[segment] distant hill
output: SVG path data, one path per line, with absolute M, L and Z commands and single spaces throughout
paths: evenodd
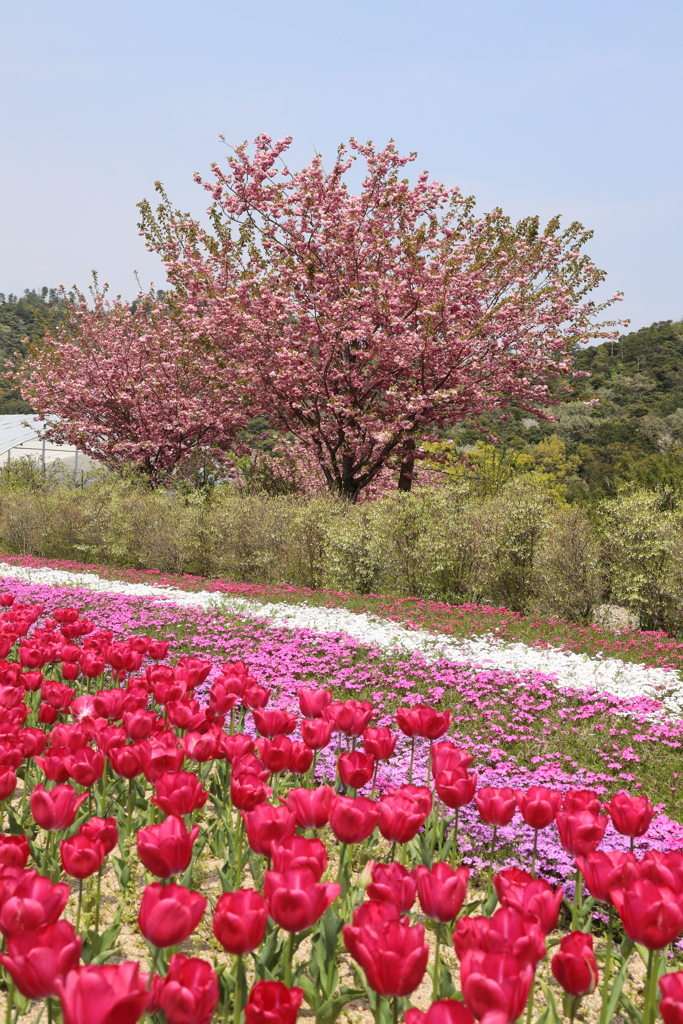
M 27 352 L 22 340 L 25 336 L 32 340 L 36 340 L 43 336 L 46 327 L 60 318 L 62 314 L 63 302 L 60 294 L 57 290 L 44 287 L 39 291 L 26 289 L 21 297 L 11 294 L 0 293 L 0 366 L 4 367 L 8 359 L 13 360 L 17 350 L 23 358 Z M 12 390 L 4 381 L 0 379 L 0 414 L 30 413 L 32 409 L 17 392 Z

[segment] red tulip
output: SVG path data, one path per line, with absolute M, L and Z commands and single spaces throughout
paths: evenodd
M 362 702 L 354 700 L 349 700 L 345 702 L 334 702 L 324 709 L 323 716 L 332 723 L 333 731 L 342 732 L 349 736 L 360 736 L 368 725 L 374 713 L 374 708 L 370 702 Z
M 87 792 L 78 796 L 71 785 L 58 785 L 48 792 L 40 784 L 35 787 L 30 799 L 31 812 L 37 824 L 42 828 L 48 831 L 62 831 L 70 827 L 73 823 L 78 809 L 88 797 Z
M 2 767 L 0 770 L 0 802 L 8 799 L 14 792 L 18 782 L 17 777 L 12 769 L 7 767 Z
M 317 719 L 322 717 L 324 709 L 331 703 L 332 697 L 331 691 L 327 689 L 312 689 L 300 688 L 298 691 L 299 705 L 302 715 L 309 719 Z
M 255 984 L 250 993 L 245 1009 L 245 1024 L 295 1024 L 300 1006 L 303 998 L 303 990 L 296 986 L 289 988 L 280 982 L 259 981 Z
M 583 790 L 568 790 L 563 794 L 562 805 L 562 810 L 570 812 L 583 811 L 589 811 L 596 815 L 602 813 L 602 805 L 598 795 L 595 791 L 585 789 Z
M 311 750 L 319 750 L 325 748 L 330 742 L 333 727 L 332 722 L 322 718 L 304 719 L 301 723 L 301 733 L 303 741 Z
M 274 870 L 281 873 L 291 868 L 309 868 L 315 875 L 318 882 L 324 873 L 327 866 L 327 852 L 324 844 L 318 839 L 294 835 L 285 838 L 278 842 L 273 842 L 271 847 L 272 855 L 272 865 Z
M 177 945 L 187 939 L 197 927 L 204 913 L 208 900 L 198 893 L 172 883 L 165 886 L 157 882 L 146 886 L 143 892 L 138 918 L 138 925 L 141 932 L 150 943 L 161 948 Z
M 270 772 L 278 773 L 287 770 L 290 764 L 293 744 L 287 735 L 278 735 L 272 740 L 263 737 L 256 740 L 256 747 L 261 759 Z
M 247 772 L 239 773 L 235 772 L 232 777 L 230 790 L 232 803 L 238 810 L 247 811 L 253 811 L 256 806 L 265 802 L 273 791 L 257 776 Z
M 375 767 L 375 761 L 373 756 L 362 751 L 357 750 L 352 752 L 343 753 L 339 756 L 338 765 L 339 776 L 344 786 L 355 790 L 364 787 L 372 778 Z
M 66 873 L 75 878 L 84 879 L 96 873 L 102 865 L 105 854 L 103 844 L 97 839 L 93 840 L 81 834 L 77 834 L 60 842 L 60 851 L 62 866 Z
M 181 954 L 175 954 L 171 958 L 167 975 L 162 979 L 156 975 L 153 993 L 154 1002 L 163 1010 L 167 1024 L 208 1024 L 213 1019 L 213 1015 L 219 996 L 218 978 L 210 964 L 199 958 L 189 958 Z
M 147 648 L 148 655 L 152 660 L 159 661 L 167 657 L 169 643 L 166 641 L 148 639 Z
M 243 703 L 246 708 L 253 711 L 265 707 L 270 699 L 271 691 L 259 685 L 250 685 L 244 689 L 242 696 Z
M 408 738 L 417 736 L 433 740 L 439 738 L 447 732 L 451 719 L 451 714 L 450 710 L 440 713 L 433 707 L 425 705 L 415 705 L 411 708 L 398 708 L 396 714 L 396 719 L 400 729 Z
M 83 652 L 80 662 L 81 670 L 87 678 L 96 678 L 104 673 L 106 666 L 105 660 L 98 654 L 92 651 L 87 650 Z
M 240 694 L 230 690 L 218 677 L 213 683 L 209 692 L 209 708 L 215 715 L 222 716 L 226 715 L 232 710 L 239 699 Z
M 30 852 L 27 837 L 24 835 L 0 835 L 0 873 L 4 867 L 10 867 L 25 868 Z
M 663 998 L 659 1004 L 659 1011 L 665 1024 L 683 1024 L 683 971 L 678 971 L 665 974 L 659 979 L 659 984 Z
M 113 722 L 121 720 L 123 712 L 123 706 L 126 695 L 126 690 L 116 688 L 109 690 L 100 690 L 95 694 L 94 703 L 95 711 L 100 717 L 105 718 Z
M 46 748 L 44 755 L 35 757 L 35 761 L 44 773 L 47 779 L 62 784 L 67 782 L 70 777 L 69 765 L 70 751 L 68 747 L 64 746 L 56 746 Z
M 638 863 L 632 853 L 616 851 L 602 851 L 596 850 L 586 855 L 576 857 L 576 864 L 582 874 L 590 894 L 597 900 L 612 905 L 611 892 L 612 888 L 626 888 L 639 877 L 639 870 Z
M 255 749 L 255 743 L 252 737 L 242 733 L 225 736 L 223 743 L 224 747 L 226 760 L 232 765 L 237 760 L 247 754 L 252 754 Z
M 665 886 L 679 894 L 683 893 L 683 853 L 676 851 L 662 852 L 651 850 L 645 853 L 639 865 L 639 872 L 641 877 L 647 878 L 655 884 Z
M 453 921 L 460 912 L 465 898 L 470 870 L 463 865 L 454 870 L 448 863 L 435 863 L 430 871 L 425 865 L 420 865 L 413 869 L 413 875 L 416 881 L 420 904 L 424 914 L 431 919 L 440 922 Z
M 387 864 L 377 863 L 372 869 L 372 881 L 367 887 L 366 893 L 370 900 L 388 901 L 395 904 L 398 908 L 401 915 L 407 913 L 413 905 L 416 897 L 417 887 L 414 879 L 404 866 L 394 862 Z
M 47 924 L 54 924 L 62 913 L 69 896 L 69 886 L 65 883 L 52 884 L 49 879 L 39 875 L 33 870 L 25 870 L 16 877 L 10 878 L 7 874 L 18 869 L 6 868 L 0 876 L 0 885 L 4 890 L 2 904 L 0 908 L 0 930 L 4 936 L 8 936 L 23 930 L 32 931 Z M 9 885 L 2 885 L 6 878 Z
M 235 892 L 224 892 L 217 902 L 213 920 L 213 933 L 218 941 L 229 954 L 242 955 L 253 951 L 259 946 L 264 937 L 268 918 L 268 907 L 260 894 L 252 889 L 239 889 Z
M 244 818 L 249 844 L 255 853 L 268 857 L 272 855 L 271 850 L 273 842 L 278 842 L 287 837 L 294 835 L 296 827 L 296 817 L 286 806 L 275 807 L 266 803 L 261 803 L 250 812 L 245 814 Z
M 267 781 L 270 777 L 270 771 L 264 766 L 262 761 L 256 756 L 252 754 L 244 754 L 234 761 L 233 768 L 233 777 L 245 774 L 251 775 L 263 781 Z
M 318 883 L 316 873 L 309 868 L 289 868 L 282 872 L 268 870 L 265 875 L 264 892 L 270 915 L 277 924 L 286 931 L 294 933 L 307 929 L 315 923 L 341 892 L 341 886 L 337 883 Z
M 295 815 L 297 826 L 304 829 L 318 829 L 328 823 L 331 802 L 334 796 L 334 792 L 330 786 L 320 786 L 315 789 L 296 788 L 291 790 L 287 797 L 287 805 Z
M 484 822 L 491 826 L 501 827 L 509 824 L 513 817 L 516 809 L 515 791 L 508 787 L 497 788 L 493 787 L 482 787 L 475 796 L 475 801 L 481 817 Z
M 192 848 L 199 832 L 198 826 L 194 826 L 188 834 L 184 821 L 176 816 L 169 816 L 160 825 L 152 825 L 139 830 L 137 834 L 137 843 L 138 855 L 143 864 L 153 874 L 160 878 L 169 878 L 185 871 L 192 860 Z
M 439 743 L 432 744 L 431 749 L 432 772 L 435 778 L 441 771 L 467 770 L 473 762 L 474 758 L 468 751 L 448 739 Z
M 166 706 L 166 715 L 170 722 L 179 729 L 204 733 L 208 722 L 206 714 L 197 700 L 190 698 L 184 698 L 180 700 L 168 702 Z
M 446 1000 L 438 1000 L 432 1003 L 426 1013 L 414 1008 L 407 1010 L 405 1014 L 405 1024 L 474 1024 L 474 1017 L 460 1000 L 448 999 Z
M 286 735 L 292 733 L 296 727 L 297 723 L 296 716 L 289 714 L 281 709 L 261 710 L 253 709 L 252 712 L 256 728 L 260 735 L 272 738 L 278 735 Z
M 453 937 L 454 947 L 461 961 L 468 951 L 477 950 L 484 953 L 509 955 L 515 957 L 520 963 L 531 964 L 534 968 L 546 955 L 545 935 L 537 919 L 510 907 L 501 907 L 490 918 L 482 917 L 466 917 L 459 920 Z
M 593 947 L 592 936 L 581 931 L 575 931 L 561 938 L 559 951 L 551 958 L 551 970 L 553 975 L 563 989 L 572 996 L 576 998 L 592 993 L 596 988 L 598 980 L 598 969 Z
M 157 778 L 165 772 L 171 771 L 176 772 L 182 769 L 185 754 L 183 750 L 178 748 L 175 737 L 168 734 L 158 734 L 160 735 L 139 743 L 138 748 L 143 772 L 148 782 L 154 784 Z
M 631 837 L 639 837 L 645 834 L 648 830 L 654 814 L 654 809 L 647 796 L 633 797 L 624 792 L 618 792 L 605 806 L 611 817 L 615 828 L 619 833 Z
M 375 828 L 378 820 L 378 804 L 366 797 L 357 797 L 353 798 L 335 795 L 331 801 L 329 815 L 329 822 L 333 832 L 338 841 L 348 844 L 356 844 L 362 842 L 371 835 Z
M 28 999 L 37 1000 L 56 995 L 55 982 L 62 980 L 69 971 L 77 967 L 81 955 L 82 937 L 76 936 L 73 926 L 65 920 L 60 920 L 52 924 L 43 926 L 31 931 L 20 931 L 8 938 L 8 955 L 0 955 L 0 959 L 12 978 L 18 990 Z
M 138 747 L 134 745 L 127 746 L 115 747 L 110 749 L 108 755 L 115 773 L 123 778 L 130 779 L 135 777 L 142 772 L 142 763 Z
M 531 964 L 522 962 L 507 953 L 486 953 L 475 949 L 465 952 L 461 962 L 461 984 L 465 1004 L 479 1021 L 489 1014 L 496 1024 L 512 1024 L 521 1014 L 526 1004 L 533 982 L 534 970 Z
M 180 817 L 187 815 L 204 806 L 208 797 L 208 791 L 203 788 L 197 776 L 190 772 L 165 772 L 156 779 L 155 786 L 156 795 L 152 799 L 152 803 L 161 809 L 165 814 Z
M 42 696 L 44 701 L 56 711 L 66 711 L 68 708 L 74 696 L 74 689 L 52 680 L 45 680 L 42 689 Z
M 87 966 L 71 970 L 63 981 L 58 978 L 54 984 L 63 1009 L 64 1024 L 112 1024 L 120 1022 L 127 1024 L 135 1024 L 143 1014 L 150 1000 L 151 994 L 147 992 L 147 976 L 139 974 L 139 963 L 129 961 L 117 965 Z
M 185 754 L 189 759 L 199 763 L 204 763 L 214 759 L 217 753 L 217 744 L 214 736 L 209 733 L 187 732 L 184 736 L 182 741 Z
M 42 753 L 46 746 L 48 737 L 42 730 L 28 727 L 23 727 L 19 735 L 19 741 L 22 753 L 24 758 L 31 758 Z
M 424 824 L 431 809 L 431 793 L 425 787 L 403 786 L 383 796 L 379 804 L 378 823 L 381 834 L 389 841 L 403 843 L 410 841 Z
M 369 986 L 379 994 L 388 998 L 408 995 L 418 987 L 424 975 L 428 960 L 429 948 L 424 940 L 424 929 L 422 925 L 409 926 L 406 921 L 377 918 L 373 924 L 356 910 L 352 925 L 346 924 L 343 928 L 344 944 L 353 958 L 364 969 Z M 392 904 L 380 903 L 380 907 L 390 907 Z
M 393 732 L 386 726 L 376 728 L 372 727 L 366 728 L 363 733 L 363 747 L 366 752 L 374 757 L 376 761 L 388 760 L 393 755 L 398 738 L 397 734 Z
M 134 711 L 124 711 L 122 716 L 123 726 L 127 736 L 130 740 L 137 741 L 147 739 L 151 734 L 158 717 L 155 712 L 141 709 Z
M 609 818 L 605 815 L 597 815 L 588 810 L 572 811 L 560 810 L 557 815 L 556 821 L 562 847 L 572 856 L 585 855 L 596 850 L 602 841 Z
M 51 706 L 51 705 L 43 701 L 40 705 L 39 709 L 38 718 L 39 723 L 44 724 L 51 725 L 55 723 L 59 716 L 59 711 Z
M 104 768 L 104 757 L 102 753 L 86 746 L 69 755 L 66 761 L 70 776 L 81 786 L 90 787 L 102 776 Z
M 494 876 L 494 886 L 502 906 L 515 909 L 522 914 L 529 914 L 537 919 L 546 935 L 553 931 L 557 926 L 560 908 L 564 894 L 561 886 L 554 890 L 545 879 L 532 879 L 530 875 L 513 868 L 505 870 Z
M 302 775 L 308 771 L 313 761 L 313 751 L 304 743 L 300 741 L 294 741 L 292 744 L 289 769 L 292 773 Z
M 546 828 L 554 821 L 561 802 L 562 794 L 558 791 L 548 789 L 542 786 L 532 786 L 526 792 L 517 790 L 515 794 L 518 807 L 526 824 L 536 830 L 541 830 Z
M 463 768 L 439 771 L 435 778 L 435 789 L 440 800 L 448 807 L 452 809 L 458 809 L 470 803 L 474 798 L 477 781 L 477 774 L 468 775 L 467 771 Z
M 680 896 L 667 887 L 656 885 L 648 879 L 642 878 L 634 881 L 625 889 L 612 889 L 611 893 L 613 902 L 628 936 L 650 950 L 661 950 L 683 932 L 683 909 Z

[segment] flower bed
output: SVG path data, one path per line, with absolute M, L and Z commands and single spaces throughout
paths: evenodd
M 387 1023 L 405 1012 L 408 1024 L 421 1021 L 409 1007 L 412 992 L 432 1022 L 518 1018 L 537 978 L 537 1000 L 557 1012 L 554 992 L 572 1018 L 583 995 L 594 1000 L 598 972 L 590 929 L 611 960 L 600 971 L 606 1005 L 627 1010 L 638 997 L 635 943 L 650 950 L 644 1004 L 651 1021 L 661 949 L 678 940 L 683 928 L 683 832 L 678 820 L 677 768 L 682 724 L 662 714 L 661 701 L 563 689 L 542 672 L 517 673 L 361 643 L 348 635 L 315 632 L 210 608 L 175 605 L 165 596 L 121 594 L 12 580 L 0 621 L 0 778 L 9 833 L 0 841 L 0 928 L 8 942 L 3 962 L 17 1014 L 42 997 L 65 1010 L 65 1022 L 135 1020 L 146 1010 L 166 1024 L 204 1024 L 212 1019 L 293 1021 L 302 999 L 318 1020 L 332 1022 L 348 1003 Z M 677 973 L 662 983 L 662 994 L 678 1005 Z M 577 862 L 597 903 L 575 884 Z M 603 934 L 606 921 L 620 938 L 621 948 Z M 572 902 L 561 910 L 560 886 Z M 438 996 L 448 1005 L 428 1010 Z
M 530 647 L 562 650 L 590 656 L 618 657 L 620 661 L 678 671 L 683 670 L 683 641 L 660 632 L 639 630 L 617 631 L 594 625 L 587 626 L 534 616 L 524 616 L 504 608 L 472 604 L 452 605 L 415 598 L 400 598 L 378 595 L 358 595 L 342 592 L 299 588 L 285 584 L 271 585 L 162 573 L 156 570 L 140 570 L 3 554 L 0 559 L 8 564 L 25 568 L 52 568 L 73 573 L 87 572 L 105 580 L 178 589 L 189 593 L 204 591 L 266 603 L 305 604 L 310 607 L 343 608 L 356 613 L 368 613 L 397 622 L 410 629 L 428 630 L 451 637 L 492 636 L 503 642 L 521 642 Z

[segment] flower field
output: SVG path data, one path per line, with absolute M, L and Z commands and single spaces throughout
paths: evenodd
M 502 631 L 505 610 L 424 610 L 424 617 L 389 606 L 353 607 L 346 595 L 274 594 L 126 572 L 117 575 L 12 558 L 0 566 L 5 593 L 0 596 L 0 783 L 4 832 L 0 842 L 0 926 L 8 1021 L 38 1018 L 82 1024 L 151 1019 L 162 1024 L 241 1023 L 355 1020 L 505 1024 L 513 1021 L 626 1018 L 637 1024 L 683 1020 L 683 975 L 678 973 L 683 921 L 683 831 L 678 786 L 682 728 L 677 665 L 647 656 L 610 659 L 608 650 L 576 651 L 566 639 L 547 648 Z M 465 618 L 495 625 L 465 630 Z M 562 625 L 540 625 L 562 640 Z

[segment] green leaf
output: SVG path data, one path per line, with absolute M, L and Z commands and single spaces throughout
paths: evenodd
M 627 976 L 629 962 L 628 958 L 622 965 L 613 983 L 607 1000 L 606 1015 L 606 1020 L 607 1024 L 612 1020 L 621 995 L 624 983 Z
M 539 983 L 545 997 L 548 1011 L 547 1024 L 562 1024 L 555 999 L 554 995 L 547 984 L 539 979 Z
M 345 1006 L 350 1002 L 364 998 L 365 992 L 359 989 L 350 989 L 344 986 L 338 995 L 328 1000 L 320 1006 L 316 1014 L 316 1024 L 334 1024 Z
M 632 1024 L 642 1024 L 643 1015 L 640 1009 L 638 1009 L 628 996 L 622 992 L 620 998 L 620 1002 L 628 1017 Z

